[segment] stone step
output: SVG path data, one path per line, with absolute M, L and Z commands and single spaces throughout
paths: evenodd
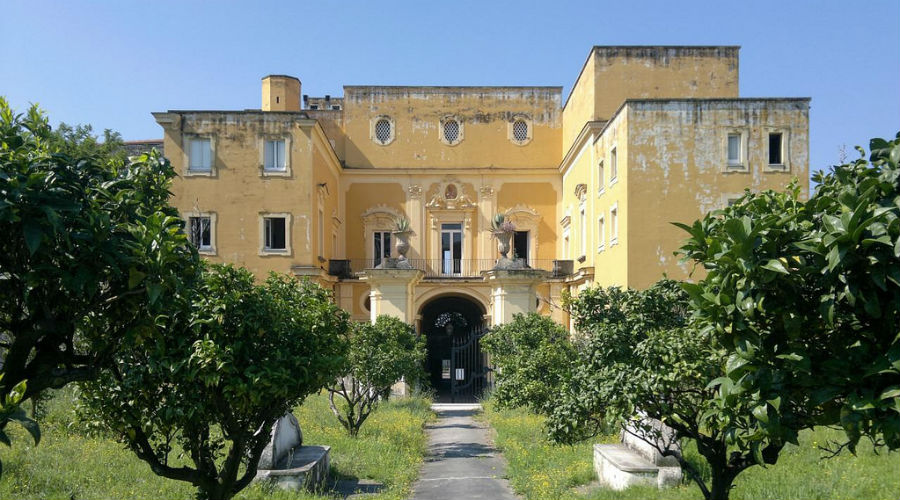
M 670 467 L 661 467 L 654 464 L 638 453 L 623 444 L 594 444 L 594 465 L 599 481 L 603 484 L 615 490 L 621 490 L 634 485 L 648 485 L 663 487 L 672 484 L 675 471 Z M 677 472 L 677 483 L 680 479 L 680 469 L 676 468 Z

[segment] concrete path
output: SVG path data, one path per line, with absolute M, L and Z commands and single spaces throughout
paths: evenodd
M 481 410 L 480 405 L 436 404 L 433 407 L 439 419 L 426 427 L 429 438 L 429 449 L 419 480 L 414 484 L 412 499 L 417 500 L 465 500 L 469 499 L 514 500 L 518 498 L 512 493 L 507 480 L 503 478 L 506 468 L 506 462 L 490 443 L 488 427 L 472 418 Z

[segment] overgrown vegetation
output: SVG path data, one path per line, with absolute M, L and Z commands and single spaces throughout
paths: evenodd
M 871 156 L 815 176 L 820 185 L 809 201 L 801 201 L 796 185 L 786 192 L 748 193 L 729 208 L 713 212 L 691 226 L 679 225 L 691 234 L 681 253 L 705 267 L 707 276 L 696 284 L 663 281 L 644 291 L 600 289 L 586 291 L 569 303 L 579 336 L 577 363 L 547 426 L 556 440 L 572 443 L 606 430 L 634 432 L 667 456 L 674 456 L 707 499 L 728 499 L 736 477 L 752 465 L 775 465 L 787 445 L 797 446 L 799 433 L 823 425 L 840 425 L 846 437 L 838 442 L 818 444 L 835 455 L 845 448 L 854 453 L 862 438 L 868 438 L 875 447 L 900 448 L 900 170 L 900 133 L 895 141 L 873 140 Z M 704 463 L 688 459 L 677 444 L 690 445 Z M 669 439 L 653 425 L 655 418 L 676 431 Z
M 176 210 L 168 205 L 168 187 L 174 173 L 168 162 L 156 155 L 144 155 L 127 164 L 100 153 L 74 157 L 65 153 L 66 138 L 54 134 L 40 110 L 34 106 L 24 115 L 15 113 L 0 97 L 0 235 L 0 355 L 3 359 L 0 394 L 7 395 L 22 387 L 19 402 L 27 401 L 47 389 L 94 378 L 123 345 L 152 340 L 158 319 L 166 313 L 166 303 L 189 283 L 199 259 L 181 231 L 182 223 Z M 8 421 L 0 420 L 0 430 Z
M 328 293 L 316 284 L 273 273 L 263 284 L 256 284 L 249 270 L 214 264 L 203 270 L 201 283 L 191 296 L 170 304 L 169 316 L 160 322 L 157 339 L 119 350 L 114 364 L 95 381 L 83 383 L 84 419 L 91 419 L 129 447 L 159 475 L 191 484 L 198 488 L 198 498 L 228 499 L 252 482 L 263 450 L 269 440 L 269 433 L 258 429 L 269 429 L 280 416 L 338 376 L 345 362 L 347 315 L 331 301 Z M 191 464 L 169 464 L 173 457 L 185 452 Z
M 384 397 L 389 395 L 391 386 L 402 379 L 411 384 L 423 378 L 421 373 L 425 358 L 425 339 L 417 334 L 414 328 L 397 318 L 382 315 L 377 318 L 375 323 L 355 323 L 349 338 L 349 351 L 336 382 L 328 385 L 330 407 L 334 415 L 351 436 L 356 436 L 362 426 Z
M 580 498 L 598 500 L 695 500 L 703 498 L 699 489 L 688 484 L 661 490 L 653 486 L 633 487 L 620 492 L 597 485 L 591 459 L 593 443 L 618 441 L 618 435 L 600 434 L 592 440 L 578 442 L 572 445 L 558 445 L 549 440 L 544 432 L 546 418 L 523 409 L 500 409 L 491 400 L 485 404 L 485 418 L 496 431 L 495 443 L 508 462 L 507 475 L 514 490 L 528 500 L 552 500 L 564 498 Z M 777 465 L 765 468 L 757 467 L 745 471 L 731 493 L 732 498 L 740 500 L 754 500 L 767 498 L 787 500 L 830 499 L 841 500 L 892 500 L 900 489 L 900 477 L 895 473 L 900 467 L 900 455 L 896 452 L 876 452 L 869 443 L 860 443 L 856 455 L 844 454 L 827 460 L 819 445 L 841 437 L 841 430 L 817 428 L 800 432 L 797 446 L 790 444 L 785 446 Z M 709 473 L 692 444 L 688 443 L 683 452 L 708 481 Z
M 557 395 L 569 377 L 575 350 L 566 330 L 550 318 L 533 313 L 528 315 L 516 314 L 513 321 L 495 328 L 481 340 L 481 346 L 491 355 L 491 361 L 499 375 L 492 393 L 493 402 L 502 407 L 527 407 L 536 413 L 549 413 L 557 402 Z
M 148 465 L 108 435 L 98 434 L 78 421 L 72 408 L 78 405 L 77 388 L 71 385 L 60 391 L 50 391 L 45 414 L 40 420 L 45 435 L 41 445 L 35 448 L 21 438 L 25 432 L 17 427 L 10 430 L 16 438 L 8 455 L 6 476 L 0 483 L 0 498 L 48 498 L 98 500 L 114 498 L 126 500 L 190 499 L 195 497 L 195 489 L 186 482 L 172 481 L 153 474 Z M 433 416 L 429 409 L 430 401 L 418 397 L 382 403 L 356 438 L 351 438 L 331 414 L 326 394 L 310 395 L 294 412 L 303 428 L 305 444 L 331 446 L 331 472 L 333 478 L 372 480 L 383 485 L 372 500 L 399 500 L 407 498 L 422 462 L 426 447 L 424 423 Z M 324 497 L 302 491 L 290 492 L 255 483 L 236 495 L 235 499 L 316 500 Z M 178 444 L 174 443 L 172 465 L 189 465 L 189 457 L 178 458 Z

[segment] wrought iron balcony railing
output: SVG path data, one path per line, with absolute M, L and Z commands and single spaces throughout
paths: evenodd
M 494 269 L 497 263 L 497 259 L 408 259 L 407 261 L 412 268 L 424 271 L 426 279 L 457 279 L 481 277 L 482 272 Z M 381 259 L 351 259 L 347 260 L 331 260 L 329 266 L 330 274 L 344 278 L 349 278 L 362 271 L 379 268 L 383 263 Z M 568 261 L 545 259 L 521 259 L 522 268 L 544 270 L 550 272 L 552 276 L 564 276 L 572 273 L 572 261 Z

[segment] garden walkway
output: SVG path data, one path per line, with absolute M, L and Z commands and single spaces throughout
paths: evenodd
M 499 452 L 490 444 L 489 427 L 473 418 L 481 410 L 480 405 L 435 404 L 433 408 L 439 419 L 426 427 L 429 439 L 429 448 L 419 480 L 413 486 L 413 500 L 472 499 L 513 500 L 517 498 L 512 492 L 506 479 L 504 479 L 506 464 Z

